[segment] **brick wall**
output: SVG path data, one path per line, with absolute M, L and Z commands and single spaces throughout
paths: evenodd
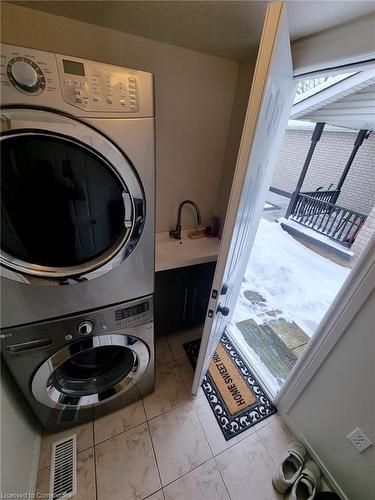
M 364 249 L 367 244 L 370 240 L 371 236 L 375 233 L 375 206 L 374 206 L 368 216 L 365 223 L 359 232 L 354 243 L 351 248 L 354 254 L 354 261 L 357 259 Z
M 310 191 L 322 186 L 325 190 L 332 182 L 336 186 L 351 152 L 357 133 L 323 131 L 322 137 L 316 148 L 301 191 Z M 375 203 L 375 132 L 369 138 L 364 141 L 357 154 L 344 184 L 337 204 L 366 214 L 370 212 Z M 279 159 L 272 181 L 271 186 L 292 193 L 296 185 L 309 148 L 312 130 L 292 130 L 288 129 L 285 134 Z

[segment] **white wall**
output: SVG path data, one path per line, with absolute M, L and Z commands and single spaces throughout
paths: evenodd
M 22 396 L 12 382 L 8 373 L 2 368 L 2 374 L 0 382 L 1 402 L 1 417 L 0 421 L 1 431 L 1 476 L 0 493 L 4 494 L 16 493 L 20 494 L 25 493 L 34 493 L 35 489 L 39 457 L 40 439 L 40 429 Z
M 214 209 L 218 208 L 221 175 L 238 69 L 238 63 L 171 45 L 22 7 L 2 3 L 2 41 L 43 50 L 48 50 L 153 72 L 155 76 L 156 108 L 156 143 L 157 175 L 156 198 L 157 207 L 156 218 L 157 231 L 167 230 L 176 223 L 178 203 L 187 197 L 195 200 L 201 208 L 204 222 L 209 220 Z M 192 227 L 194 214 L 187 208 L 183 218 L 184 225 Z
M 347 328 L 345 332 L 323 363 L 306 388 L 289 411 L 288 415 L 328 469 L 349 500 L 373 500 L 375 488 L 375 449 L 374 445 L 360 455 L 345 437 L 358 425 L 375 444 L 375 345 L 374 326 L 375 294 L 374 290 Z

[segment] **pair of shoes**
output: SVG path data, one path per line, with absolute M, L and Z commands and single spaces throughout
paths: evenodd
M 312 500 L 320 483 L 320 471 L 317 465 L 313 462 L 309 461 L 304 465 L 306 450 L 302 443 L 298 442 L 293 442 L 284 451 L 280 461 L 272 479 L 273 484 L 276 490 L 284 494 L 291 488 L 286 498 L 289 500 Z

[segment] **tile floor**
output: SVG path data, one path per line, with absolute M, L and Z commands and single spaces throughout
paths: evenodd
M 77 491 L 76 500 L 136 500 L 146 498 L 150 500 L 265 500 L 282 498 L 272 489 L 271 476 L 279 452 L 293 437 L 277 416 L 272 416 L 229 441 L 225 440 L 203 392 L 196 398 L 189 396 L 193 375 L 193 370 L 182 346 L 186 342 L 201 336 L 200 330 L 190 330 L 158 339 L 156 345 L 156 385 L 155 392 L 143 400 L 100 419 L 57 434 L 44 436 L 42 442 L 37 489 L 39 495 L 47 493 L 49 486 L 49 467 L 52 442 L 65 436 L 77 432 Z

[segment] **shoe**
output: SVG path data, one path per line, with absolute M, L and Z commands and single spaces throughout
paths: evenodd
M 290 443 L 282 454 L 281 459 L 273 476 L 272 481 L 274 486 L 277 491 L 283 494 L 292 486 L 300 475 L 302 471 L 306 450 L 302 443 L 298 442 Z
M 320 471 L 317 465 L 313 461 L 308 461 L 293 486 L 291 491 L 285 498 L 288 500 L 311 500 L 315 497 L 316 491 L 319 486 L 320 482 Z

